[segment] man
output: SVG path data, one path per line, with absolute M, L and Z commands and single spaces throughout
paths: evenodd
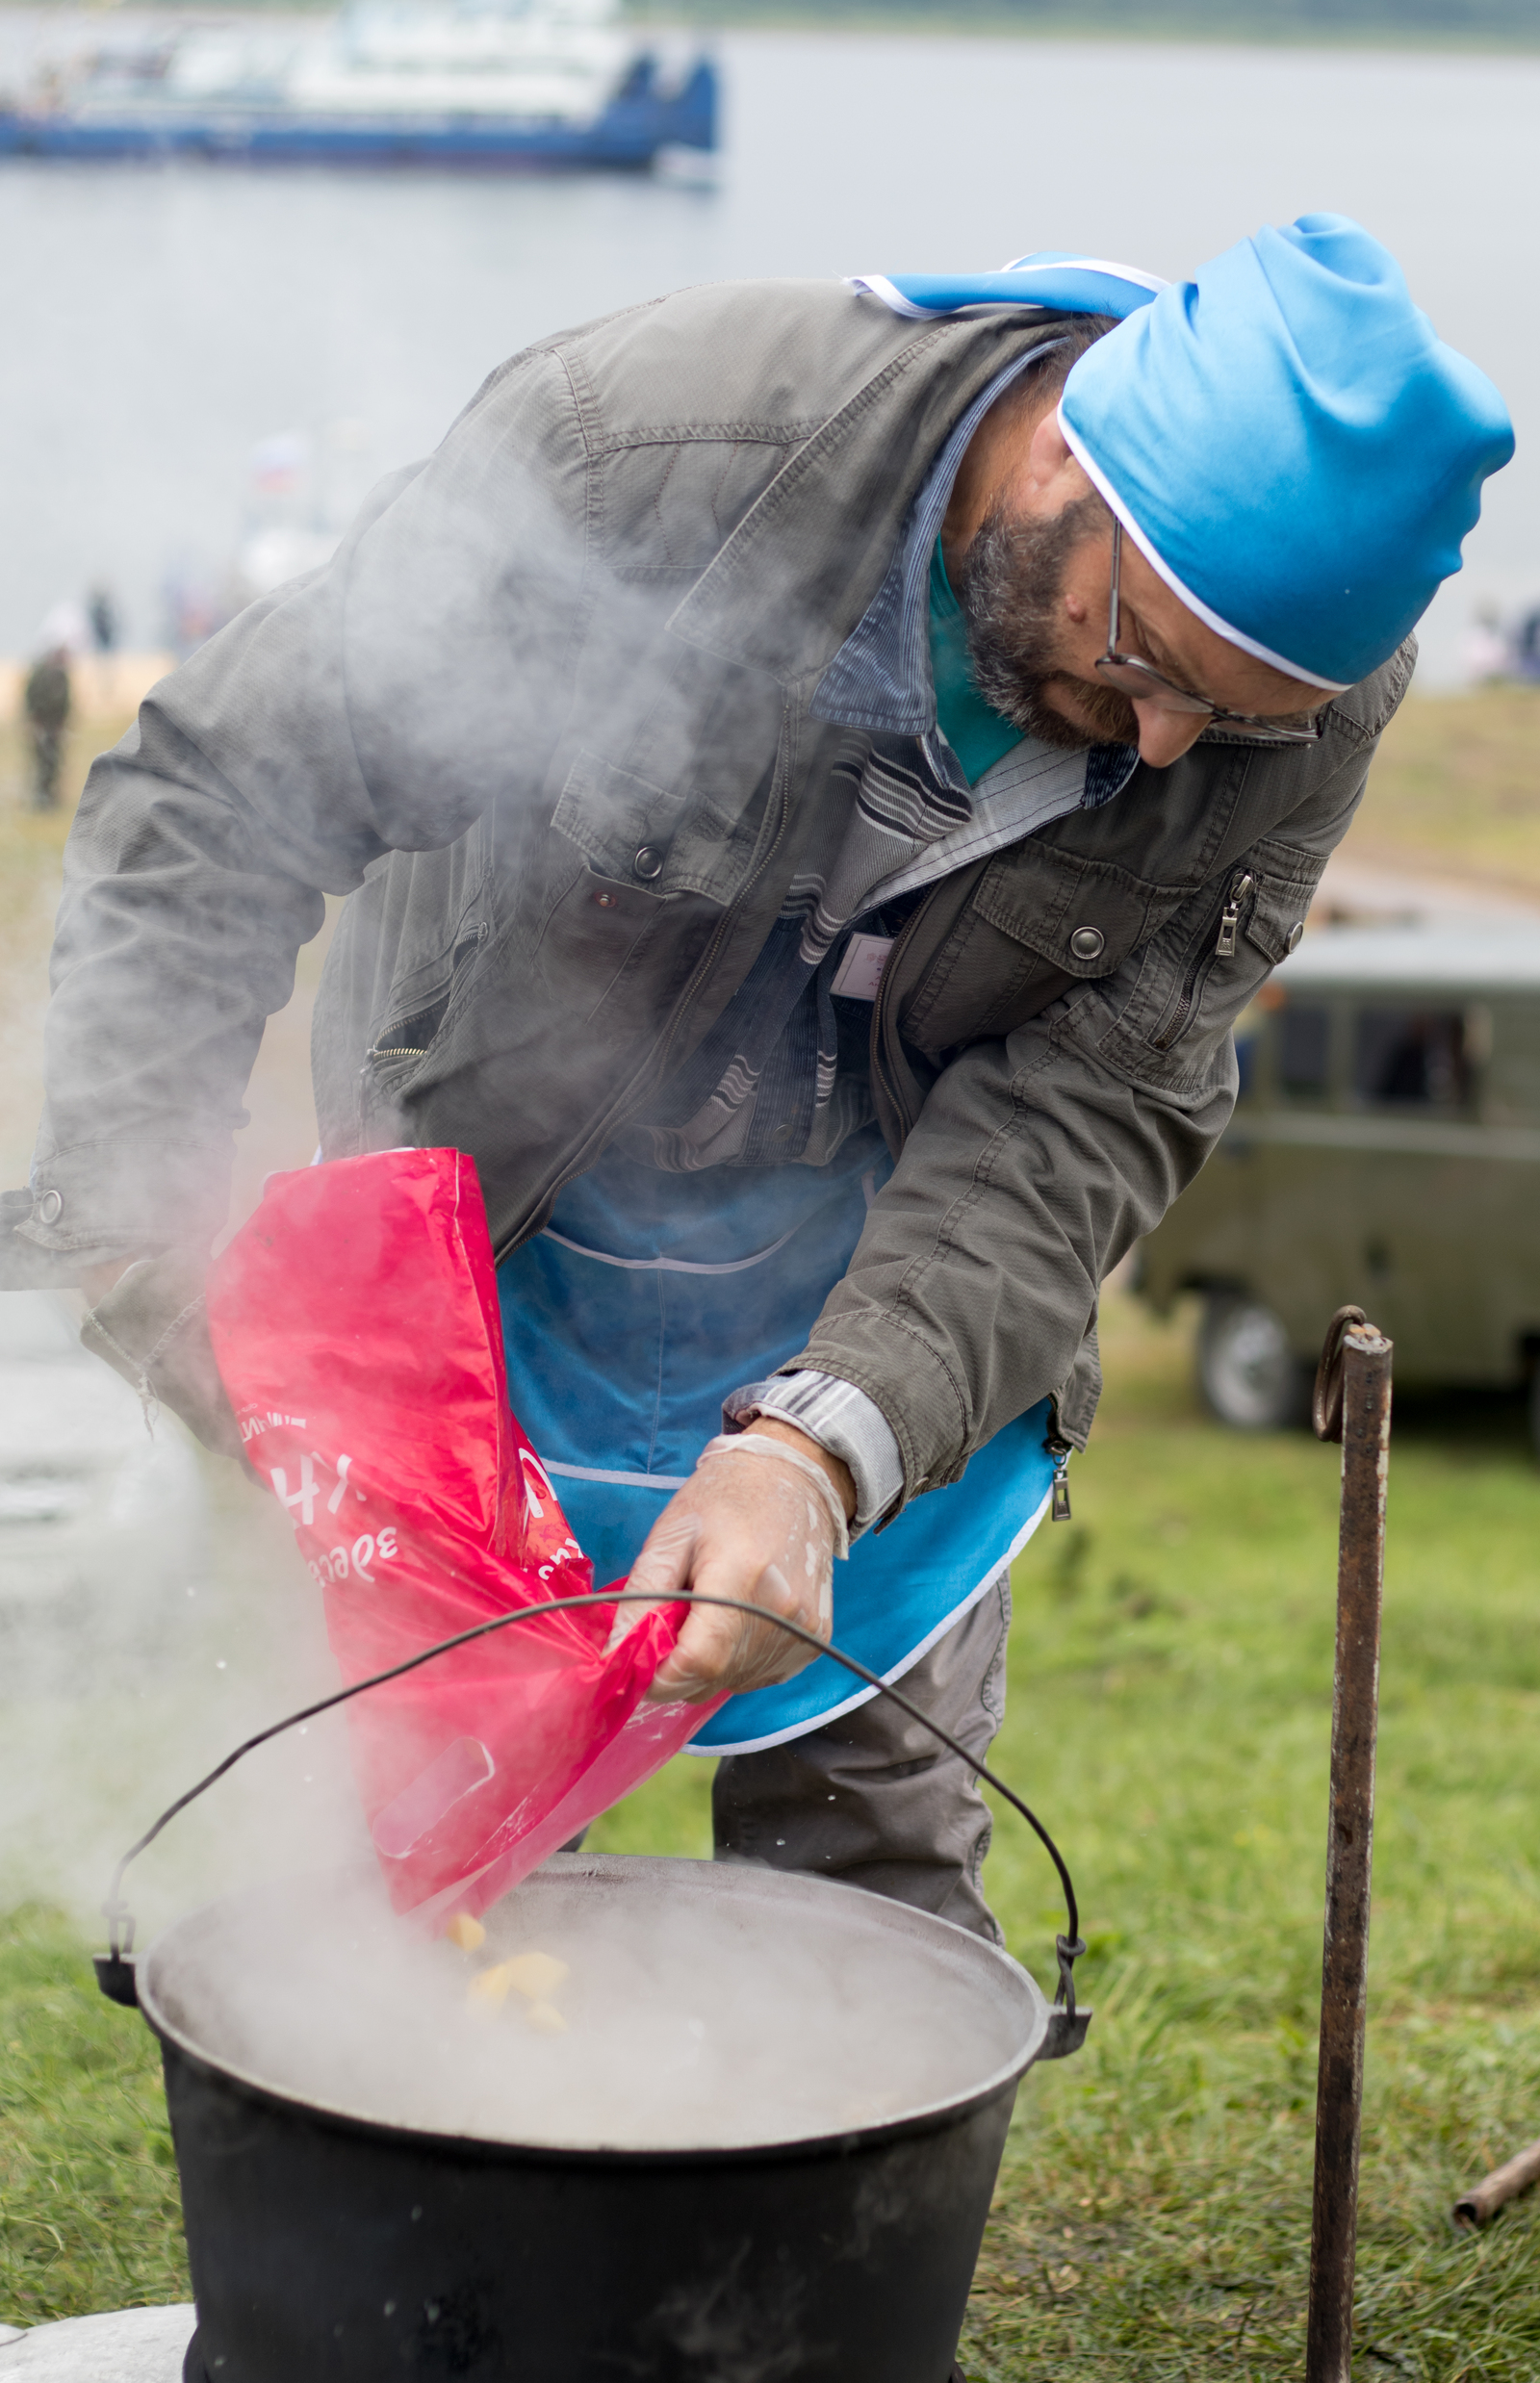
M 30 732 L 34 763 L 33 807 L 40 811 L 58 807 L 64 731 L 70 716 L 72 698 L 68 648 L 53 647 L 39 657 L 27 677 L 23 693 L 23 705 Z
M 95 652 L 104 655 L 115 652 L 118 642 L 119 624 L 116 606 L 111 589 L 104 584 L 98 583 L 92 587 L 87 598 L 86 610 Z
M 1320 216 L 1245 243 L 1179 287 L 1093 262 L 1040 257 L 975 281 L 739 285 L 692 291 L 537 344 L 492 375 L 432 459 L 380 488 L 329 568 L 255 604 L 145 703 L 138 728 L 94 770 L 68 853 L 48 1031 L 49 1101 L 29 1192 L 11 1196 L 11 1280 L 78 1280 L 96 1302 L 87 1340 L 234 1451 L 197 1299 L 248 1066 L 328 891 L 348 893 L 318 1005 L 314 1063 L 324 1155 L 451 1143 L 476 1158 L 500 1265 L 512 1397 L 603 1579 L 720 1592 L 828 1626 L 834 1553 L 854 1534 L 832 1601 L 837 1638 L 982 1753 L 1000 1718 L 1009 1563 L 1092 1421 L 1098 1282 L 1199 1168 L 1231 1113 L 1234 1016 L 1292 944 L 1413 663 L 1410 634 L 1513 443 L 1498 393 L 1434 338 L 1386 252 L 1345 219 Z M 709 1723 L 719 1850 L 845 1878 L 992 1931 L 978 1881 L 988 1820 L 962 1766 L 769 1625 L 697 1608 L 658 1692 L 734 1692 Z

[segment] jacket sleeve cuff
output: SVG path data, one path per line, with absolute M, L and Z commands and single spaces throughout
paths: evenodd
M 232 1157 L 228 1136 L 219 1142 L 138 1140 L 131 1138 L 58 1148 L 42 1143 L 33 1162 L 28 1192 L 4 1194 L 0 1222 L 15 1245 L 14 1262 L 49 1265 L 60 1281 L 75 1279 L 67 1270 L 122 1256 L 157 1255 L 175 1245 L 206 1253 L 227 1217 Z
M 848 1467 L 856 1485 L 858 1503 L 849 1530 L 852 1541 L 879 1520 L 903 1493 L 904 1473 L 898 1443 L 879 1405 L 854 1384 L 809 1370 L 746 1386 L 731 1394 L 722 1406 L 725 1431 L 744 1430 L 760 1416 L 773 1416 L 790 1422 Z

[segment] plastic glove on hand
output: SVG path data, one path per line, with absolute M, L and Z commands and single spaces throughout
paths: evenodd
M 618 1608 L 611 1645 L 624 1636 L 644 1613 L 684 1589 L 746 1601 L 797 1621 L 827 1644 L 833 1626 L 833 1565 L 836 1532 L 828 1502 L 794 1464 L 726 1452 L 712 1457 L 674 1497 L 654 1526 L 630 1575 L 629 1588 L 651 1592 L 652 1605 L 629 1603 Z M 814 1659 L 814 1651 L 785 1632 L 738 1612 L 704 1606 L 691 1610 L 678 1642 L 648 1692 L 652 1702 L 700 1701 L 723 1692 L 740 1693 L 786 1680 Z
M 218 1370 L 209 1334 L 205 1294 L 206 1263 L 186 1251 L 174 1250 L 131 1265 L 87 1314 L 80 1334 L 83 1346 L 105 1360 L 140 1393 L 173 1410 L 207 1448 L 244 1462 L 239 1425 Z

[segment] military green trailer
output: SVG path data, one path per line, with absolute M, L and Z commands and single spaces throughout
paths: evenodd
M 1540 1454 L 1540 922 L 1477 921 L 1321 928 L 1275 973 L 1236 1029 L 1242 1090 L 1232 1122 L 1205 1168 L 1138 1252 L 1136 1289 L 1163 1314 L 1184 1290 L 1203 1294 L 1197 1359 L 1201 1392 L 1218 1417 L 1238 1428 L 1270 1428 L 1303 1417 L 1310 1371 L 1332 1311 L 1354 1300 L 1395 1340 L 1398 1385 L 1529 1386 L 1531 1426 Z

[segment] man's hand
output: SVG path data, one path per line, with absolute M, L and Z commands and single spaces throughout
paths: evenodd
M 115 1262 L 82 1270 L 82 1287 L 91 1303 L 81 1329 L 81 1343 L 132 1384 L 179 1415 L 207 1448 L 245 1463 L 239 1426 L 218 1373 L 209 1334 L 204 1291 L 206 1261 L 194 1253 L 172 1250 L 153 1258 Z
M 757 1454 L 716 1453 L 673 1499 L 654 1526 L 627 1584 L 650 1593 L 651 1604 L 628 1603 L 619 1607 L 610 1644 L 618 1643 L 646 1612 L 685 1589 L 742 1600 L 799 1622 L 826 1643 L 832 1631 L 832 1579 L 835 1526 L 826 1500 L 797 1466 Z M 813 1651 L 788 1633 L 738 1612 L 704 1606 L 691 1610 L 679 1641 L 648 1692 L 653 1702 L 700 1701 L 723 1692 L 738 1693 L 788 1679 L 814 1658 Z M 856 1508 L 856 1489 L 847 1468 L 792 1425 L 767 1419 L 753 1424 L 755 1436 L 777 1439 L 824 1470 L 850 1516 Z

